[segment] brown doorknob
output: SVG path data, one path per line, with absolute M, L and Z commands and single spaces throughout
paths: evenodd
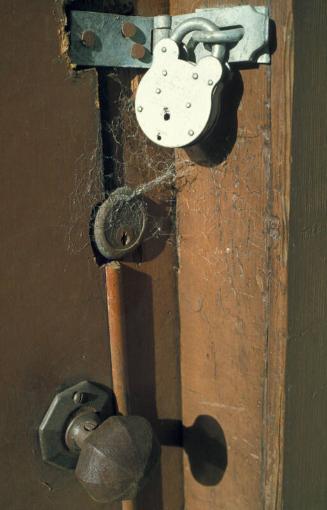
M 133 499 L 146 483 L 159 460 L 160 454 L 160 446 L 148 421 L 142 417 L 114 415 L 113 396 L 110 390 L 90 382 L 85 381 L 57 393 L 39 427 L 39 438 L 42 457 L 44 461 L 54 466 L 72 470 L 75 469 L 77 478 L 96 502 L 107 503 Z
M 80 424 L 82 442 L 80 443 L 81 450 L 75 473 L 77 478 L 95 501 L 112 503 L 117 501 L 134 499 L 139 491 L 146 483 L 152 470 L 157 464 L 160 454 L 160 447 L 153 433 L 151 425 L 144 418 L 137 416 L 113 416 L 96 427 L 94 431 L 85 434 L 85 424 L 90 425 L 89 418 L 85 418 L 84 424 Z

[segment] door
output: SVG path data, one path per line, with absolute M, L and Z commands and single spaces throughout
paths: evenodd
M 114 188 L 125 185 L 138 188 L 147 199 L 151 228 L 140 248 L 122 260 L 124 311 L 131 413 L 147 418 L 161 444 L 161 460 L 147 485 L 133 504 L 139 510 L 270 510 L 321 510 L 327 507 L 326 392 L 326 107 L 325 98 L 326 47 L 322 44 L 327 17 L 325 2 L 270 0 L 272 65 L 236 70 L 224 93 L 221 127 L 201 152 L 163 149 L 150 142 L 139 130 L 133 111 L 134 97 L 142 73 L 134 70 L 74 69 L 67 54 L 70 8 L 113 13 L 130 7 L 120 2 L 51 2 L 14 0 L 2 7 L 3 31 L 1 72 L 2 210 L 1 311 L 1 449 L 0 504 L 5 510 L 98 509 L 73 473 L 43 463 L 37 431 L 55 394 L 85 379 L 112 389 L 111 353 L 107 311 L 106 261 L 96 252 L 90 229 L 94 210 Z M 145 16 L 188 13 L 204 5 L 199 1 L 173 0 L 169 2 L 141 0 L 134 3 L 134 14 Z M 206 1 L 204 6 L 235 5 L 234 1 Z M 120 509 L 120 503 L 103 507 Z

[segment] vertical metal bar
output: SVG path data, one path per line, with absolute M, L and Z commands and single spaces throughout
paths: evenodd
M 118 412 L 124 415 L 128 415 L 130 410 L 129 401 L 129 389 L 127 359 L 127 350 L 125 328 L 125 314 L 123 298 L 122 283 L 122 266 L 117 262 L 111 262 L 106 267 L 106 276 L 107 298 L 110 343 L 113 389 L 117 403 L 117 408 Z
M 106 267 L 106 280 L 108 315 L 111 359 L 113 390 L 116 398 L 118 412 L 124 415 L 128 415 L 130 411 L 129 382 L 128 374 L 127 351 L 125 324 L 125 314 L 122 279 L 122 267 L 120 263 L 116 262 L 111 262 Z M 137 506 L 135 501 L 122 501 L 122 510 L 136 510 Z

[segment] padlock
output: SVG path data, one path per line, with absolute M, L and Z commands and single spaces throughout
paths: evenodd
M 154 47 L 153 64 L 141 81 L 136 94 L 135 106 L 138 123 L 147 137 L 158 145 L 171 148 L 184 147 L 197 143 L 209 133 L 220 113 L 220 97 L 223 85 L 223 79 L 228 69 L 224 62 L 225 47 L 218 44 L 212 45 L 212 54 L 201 58 L 197 63 L 184 58 L 181 43 L 188 34 L 195 31 L 218 32 L 218 28 L 214 23 L 202 18 L 196 18 L 184 22 L 174 31 L 170 38 L 163 39 Z

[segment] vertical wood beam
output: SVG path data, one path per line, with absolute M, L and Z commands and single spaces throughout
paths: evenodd
M 184 154 L 179 150 L 177 165 L 180 175 L 187 171 L 189 181 L 178 194 L 179 278 L 183 419 L 189 426 L 198 416 L 207 415 L 216 420 L 223 430 L 227 445 L 228 467 L 221 480 L 210 488 L 195 478 L 189 460 L 185 458 L 185 497 L 188 510 L 207 508 L 249 509 L 276 508 L 282 466 L 285 352 L 287 329 L 287 270 L 290 157 L 290 128 L 292 77 L 291 18 L 291 2 L 272 2 L 277 23 L 280 45 L 271 66 L 242 72 L 238 79 L 244 87 L 235 125 L 237 137 L 230 153 L 219 165 L 187 167 Z M 173 1 L 173 13 L 187 12 L 201 6 L 200 2 Z M 277 106 L 272 115 L 272 93 Z M 234 80 L 234 95 L 241 89 Z M 207 6 L 218 6 L 217 2 L 206 2 Z
M 270 138 L 266 147 L 270 177 L 269 181 L 267 211 L 269 228 L 267 232 L 268 250 L 269 296 L 267 311 L 267 341 L 264 422 L 264 463 L 262 467 L 265 493 L 264 508 L 274 510 L 282 507 L 282 497 L 284 450 L 285 390 L 286 352 L 288 329 L 288 275 L 289 229 L 292 127 L 294 67 L 293 0 L 284 1 L 272 0 L 270 7 L 276 30 L 277 49 L 272 58 L 272 65 L 270 71 L 270 99 L 268 105 L 270 109 Z

